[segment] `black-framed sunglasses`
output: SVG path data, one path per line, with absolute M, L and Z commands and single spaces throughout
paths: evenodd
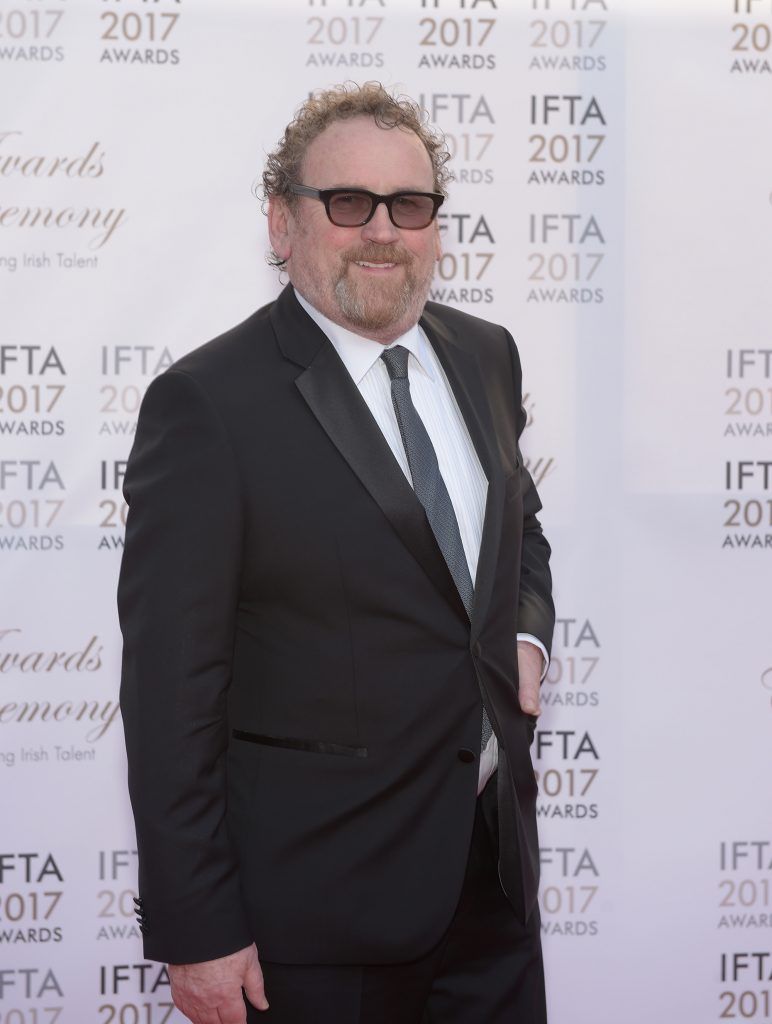
M 334 225 L 342 227 L 361 227 L 370 221 L 381 202 L 386 206 L 391 222 L 398 228 L 412 230 L 426 228 L 434 219 L 445 198 L 442 194 L 431 192 L 400 191 L 387 195 L 380 195 L 364 189 L 350 188 L 318 189 L 298 184 L 291 184 L 288 189 L 292 194 L 318 199 L 324 204 L 328 218 Z

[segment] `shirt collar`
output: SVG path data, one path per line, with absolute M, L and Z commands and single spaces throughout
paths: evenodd
M 354 381 L 358 385 L 380 357 L 385 348 L 401 345 L 408 349 L 417 363 L 418 368 L 433 382 L 435 376 L 428 349 L 429 343 L 420 326 L 416 324 L 400 337 L 388 345 L 359 335 L 335 323 L 320 312 L 294 288 L 296 297 L 303 308 L 316 323 L 332 343 Z

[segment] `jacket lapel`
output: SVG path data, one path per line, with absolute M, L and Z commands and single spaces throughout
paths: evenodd
M 471 628 L 472 642 L 478 636 L 490 603 L 502 525 L 504 493 L 504 478 L 501 458 L 484 380 L 477 355 L 471 347 L 469 351 L 462 347 L 458 340 L 436 315 L 426 311 L 420 321 L 443 367 L 465 422 L 482 467 L 488 480 L 488 487 L 480 550 L 474 586 L 474 601 Z
M 285 357 L 303 367 L 294 384 L 335 446 L 381 509 L 403 542 L 436 586 L 461 616 L 468 620 L 462 601 L 418 499 L 393 455 L 375 420 L 331 342 L 297 302 L 291 286 L 287 286 L 271 310 L 271 318 L 279 345 Z

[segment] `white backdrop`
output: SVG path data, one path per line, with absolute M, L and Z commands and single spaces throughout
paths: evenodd
M 509 326 L 521 346 L 530 419 L 524 446 L 545 505 L 544 524 L 553 545 L 559 623 L 534 756 L 541 783 L 542 910 L 552 1024 L 696 1024 L 725 1019 L 770 1020 L 772 1012 L 772 879 L 770 566 L 772 559 L 772 344 L 769 292 L 772 251 L 772 2 L 768 0 L 308 0 L 155 0 L 0 0 L 0 919 L 0 1024 L 159 1024 L 173 1020 L 164 968 L 144 961 L 134 920 L 135 842 L 124 787 L 125 764 L 117 700 L 120 646 L 113 598 L 122 545 L 121 481 L 143 389 L 170 361 L 235 323 L 278 293 L 277 276 L 265 265 L 266 229 L 251 187 L 296 105 L 315 87 L 374 78 L 420 99 L 449 137 L 457 179 L 443 214 L 445 248 L 433 296 Z

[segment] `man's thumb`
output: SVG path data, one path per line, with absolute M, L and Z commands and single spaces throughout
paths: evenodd
M 250 964 L 243 978 L 243 985 L 245 993 L 250 1003 L 259 1010 L 267 1010 L 269 1005 L 265 995 L 263 974 L 257 957 L 255 954 L 254 962 Z

